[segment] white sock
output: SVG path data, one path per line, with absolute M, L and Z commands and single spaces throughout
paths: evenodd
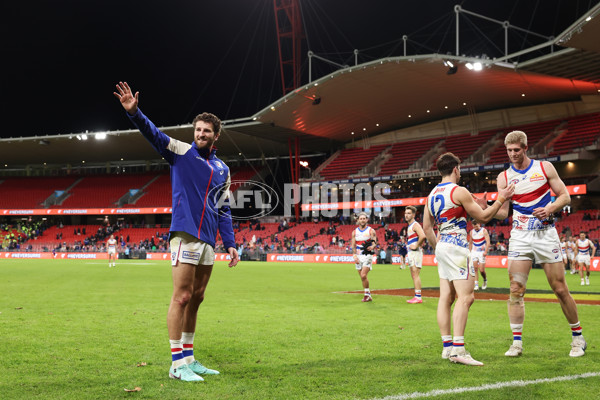
M 192 363 L 195 359 L 193 353 L 194 332 L 182 332 L 182 339 L 183 351 L 184 361 L 188 364 Z
M 511 330 L 513 334 L 513 345 L 517 346 L 522 347 L 522 334 L 523 324 L 510 324 Z
M 171 351 L 172 357 L 172 364 L 173 368 L 176 368 L 184 364 L 185 364 L 185 362 L 183 358 L 182 349 L 182 341 L 181 339 L 179 340 L 170 340 Z

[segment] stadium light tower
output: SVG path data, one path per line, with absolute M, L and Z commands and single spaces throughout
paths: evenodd
M 301 46 L 304 35 L 299 0 L 273 0 L 277 28 L 278 42 L 278 48 L 280 63 L 280 70 L 283 94 L 284 95 L 300 86 Z

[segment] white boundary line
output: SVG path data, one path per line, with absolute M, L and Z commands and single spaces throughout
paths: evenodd
M 383 398 L 375 399 L 376 400 L 399 400 L 410 399 L 425 398 L 450 394 L 457 394 L 467 392 L 472 392 L 497 389 L 512 387 L 521 387 L 535 384 L 556 382 L 587 378 L 600 376 L 600 372 L 590 372 L 576 375 L 560 376 L 552 378 L 547 378 L 531 380 L 517 380 L 505 382 L 501 382 L 472 387 L 467 387 L 439 390 L 441 389 L 434 390 L 427 392 L 416 392 L 405 394 L 388 396 Z

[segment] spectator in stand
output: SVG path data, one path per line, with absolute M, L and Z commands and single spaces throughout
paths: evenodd
M 386 252 L 382 246 L 379 255 L 379 261 L 381 264 L 385 264 L 386 262 L 386 256 L 387 256 Z

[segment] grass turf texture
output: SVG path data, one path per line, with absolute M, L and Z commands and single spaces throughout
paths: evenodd
M 353 265 L 244 262 L 232 270 L 217 262 L 199 316 L 194 355 L 208 367 L 220 370 L 223 375 L 206 377 L 206 383 L 186 383 L 168 379 L 170 357 L 166 326 L 166 312 L 171 292 L 170 266 L 168 262 L 121 262 L 110 270 L 105 262 L 92 261 L 26 260 L 1 260 L 0 271 L 0 399 L 30 398 L 58 399 L 111 398 L 312 399 L 373 398 L 518 380 L 529 380 L 600 371 L 598 352 L 600 321 L 598 306 L 579 305 L 579 312 L 589 348 L 583 358 L 569 358 L 571 333 L 557 303 L 527 303 L 524 333 L 524 356 L 514 359 L 503 356 L 512 340 L 504 301 L 476 301 L 470 312 L 466 335 L 467 348 L 485 367 L 456 366 L 440 358 L 441 342 L 436 321 L 437 299 L 425 298 L 423 305 L 406 304 L 408 297 L 375 296 L 373 303 L 361 303 L 362 294 L 339 294 L 334 292 L 360 289 L 360 280 Z M 543 398 L 597 398 L 600 377 L 438 397 L 468 399 Z M 376 266 L 369 276 L 372 288 L 412 288 L 409 271 L 393 266 Z M 566 275 L 572 290 L 600 292 L 600 275 L 592 273 L 591 286 L 581 287 L 577 276 Z M 508 287 L 506 270 L 489 269 L 489 286 Z M 528 288 L 548 289 L 542 270 L 532 270 Z M 426 266 L 422 272 L 423 287 L 438 286 L 437 270 Z M 140 387 L 142 391 L 128 394 L 122 389 Z

